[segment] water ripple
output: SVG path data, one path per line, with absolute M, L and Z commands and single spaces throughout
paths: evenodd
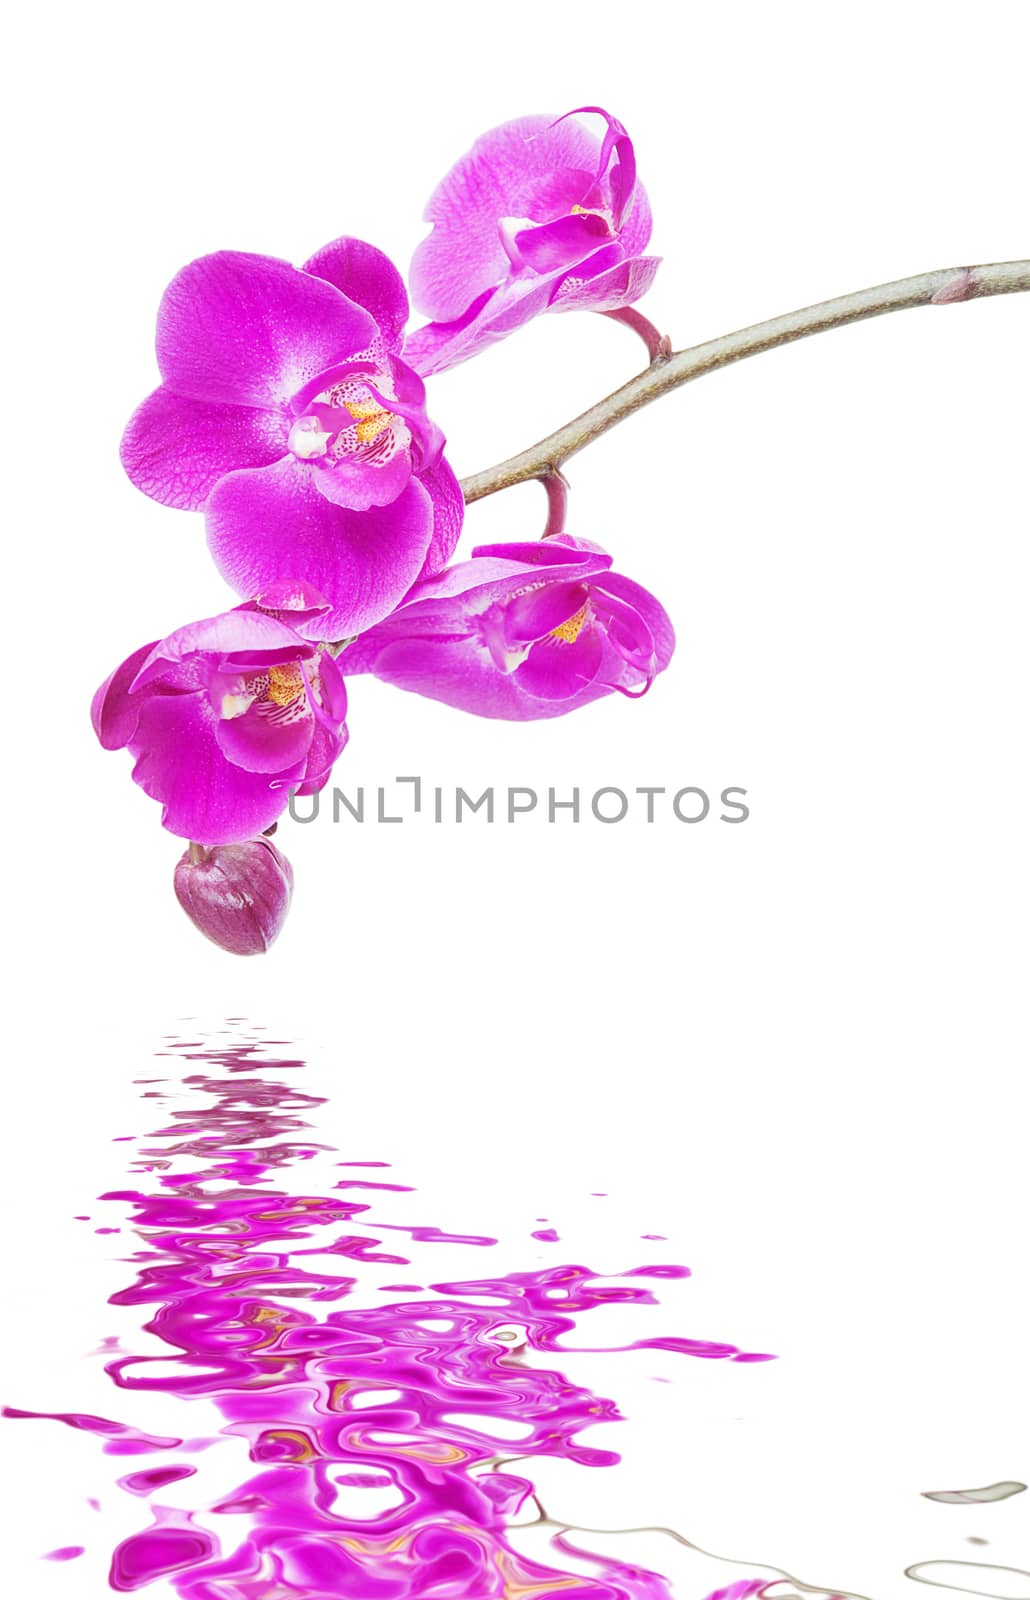
M 431 1283 L 379 1285 L 399 1297 L 372 1306 L 347 1304 L 371 1266 L 411 1267 L 411 1258 L 385 1246 L 397 1234 L 420 1246 L 447 1242 L 488 1249 L 497 1242 L 488 1236 L 370 1219 L 377 1196 L 413 1193 L 408 1185 L 363 1175 L 386 1161 L 338 1163 L 349 1172 L 325 1193 L 297 1192 L 272 1181 L 329 1150 L 305 1137 L 322 1101 L 289 1082 L 296 1058 L 264 1059 L 254 1043 L 215 1048 L 200 1040 L 180 1045 L 179 1056 L 201 1066 L 182 1080 L 189 1098 L 148 1078 L 143 1098 L 168 1108 L 165 1124 L 141 1143 L 132 1170 L 153 1180 L 145 1186 L 111 1190 L 100 1198 L 123 1205 L 139 1241 L 134 1280 L 111 1297 L 113 1305 L 149 1308 L 145 1329 L 165 1346 L 161 1354 L 114 1353 L 105 1369 L 120 1391 L 206 1399 L 222 1419 L 218 1433 L 197 1439 L 153 1434 L 100 1416 L 4 1409 L 8 1418 L 47 1418 L 100 1436 L 107 1454 L 164 1456 L 118 1479 L 124 1492 L 152 1500 L 150 1524 L 121 1541 L 110 1560 L 110 1587 L 124 1593 L 164 1578 L 181 1600 L 493 1600 L 526 1600 L 557 1593 L 569 1600 L 669 1600 L 669 1582 L 657 1572 L 579 1542 L 585 1531 L 547 1516 L 530 1476 L 535 1458 L 559 1458 L 589 1467 L 609 1467 L 620 1458 L 583 1437 L 597 1423 L 621 1420 L 617 1405 L 534 1358 L 613 1349 L 578 1341 L 581 1318 L 612 1303 L 656 1305 L 655 1284 L 689 1275 L 682 1265 L 643 1265 L 609 1276 L 577 1263 Z M 197 1474 L 197 1467 L 167 1457 L 227 1440 L 241 1440 L 251 1467 L 228 1492 L 192 1511 L 167 1502 L 169 1488 Z M 700 1359 L 757 1362 L 771 1358 L 726 1342 L 662 1335 L 613 1348 L 664 1350 Z M 742 1578 L 717 1592 L 719 1600 L 738 1600 L 773 1589 L 778 1574 Z M 516 1548 L 517 1536 L 530 1523 L 546 1533 L 544 1560 Z M 73 1560 L 81 1546 L 52 1550 L 49 1560 Z M 547 1228 L 532 1237 L 558 1245 L 558 1233 Z

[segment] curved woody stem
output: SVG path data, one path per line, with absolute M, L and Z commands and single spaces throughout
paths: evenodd
M 617 424 L 652 401 L 694 379 L 749 357 L 814 334 L 891 312 L 926 305 L 945 305 L 977 298 L 1030 291 L 1030 261 L 1024 260 L 962 268 L 942 269 L 860 291 L 798 310 L 653 361 L 648 369 L 537 444 L 499 464 L 462 480 L 461 487 L 467 504 L 524 481 L 553 479 L 567 460 Z

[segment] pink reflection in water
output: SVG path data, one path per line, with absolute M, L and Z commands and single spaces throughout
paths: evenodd
M 126 1203 L 141 1240 L 135 1281 L 112 1297 L 112 1304 L 155 1307 L 146 1327 L 173 1355 L 116 1357 L 105 1368 L 120 1389 L 212 1400 L 225 1422 L 220 1432 L 243 1442 L 252 1466 L 233 1491 L 200 1513 L 154 1504 L 152 1525 L 120 1543 L 111 1561 L 110 1584 L 123 1593 L 165 1577 L 183 1600 L 487 1600 L 559 1593 L 569 1600 L 669 1600 L 667 1580 L 633 1564 L 581 1551 L 561 1531 L 552 1538 L 555 1566 L 526 1558 L 510 1542 L 511 1519 L 534 1498 L 525 1463 L 544 1456 L 602 1468 L 620 1459 L 579 1437 L 591 1425 L 620 1418 L 615 1403 L 527 1361 L 528 1354 L 611 1348 L 558 1343 L 587 1311 L 612 1303 L 656 1304 L 649 1281 L 688 1276 L 684 1266 L 639 1266 L 613 1280 L 576 1264 L 429 1285 L 433 1297 L 352 1308 L 345 1304 L 367 1263 L 411 1264 L 406 1256 L 379 1249 L 384 1232 L 405 1234 L 420 1245 L 448 1241 L 490 1248 L 494 1239 L 426 1226 L 371 1223 L 369 1194 L 412 1192 L 403 1185 L 344 1178 L 329 1194 L 293 1193 L 269 1181 L 326 1148 L 304 1140 L 305 1116 L 324 1102 L 267 1075 L 302 1065 L 294 1060 L 261 1061 L 250 1044 L 215 1051 L 190 1045 L 209 1071 L 182 1080 L 198 1103 L 170 1110 L 170 1121 L 143 1146 L 135 1170 L 158 1174 L 155 1189 L 114 1190 L 101 1198 Z M 9 1418 L 47 1416 L 103 1437 L 109 1454 L 175 1450 L 184 1442 L 87 1415 L 8 1410 Z M 765 1360 L 726 1343 L 657 1336 L 618 1349 L 656 1348 L 710 1359 Z M 168 1461 L 118 1480 L 133 1495 L 162 1492 L 197 1469 Z M 753 1582 L 724 1592 L 735 1600 L 764 1586 Z M 592 1569 L 591 1576 L 567 1566 L 569 1555 Z M 67 1547 L 49 1558 L 69 1560 L 81 1547 Z M 557 1243 L 553 1229 L 533 1236 Z M 143 1099 L 171 1098 L 149 1089 Z

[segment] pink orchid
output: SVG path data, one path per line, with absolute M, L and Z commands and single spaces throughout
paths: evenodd
M 669 617 L 656 599 L 632 580 L 610 571 L 612 559 L 595 544 L 564 535 L 559 539 L 476 548 L 471 559 L 419 584 L 391 617 L 352 643 L 341 657 L 348 674 L 367 671 L 398 686 L 482 716 L 520 721 L 558 716 L 617 690 L 630 698 L 642 695 L 671 658 L 675 640 Z
M 652 283 L 660 260 L 642 255 L 651 234 L 651 216 L 646 194 L 637 180 L 633 146 L 623 125 L 598 107 L 586 107 L 557 119 L 536 115 L 511 121 L 482 136 L 439 184 L 424 213 L 434 229 L 416 251 L 409 276 L 415 308 L 434 320 L 408 337 L 404 357 L 425 376 L 465 360 L 545 311 L 614 310 L 636 301 Z M 606 128 L 601 139 L 573 118 L 588 112 L 602 117 Z
M 160 642 L 139 648 L 106 680 L 94 697 L 92 711 L 95 732 L 106 749 L 128 748 L 135 759 L 133 778 L 146 793 L 163 804 L 162 824 L 171 832 L 206 846 L 239 842 L 264 832 L 286 807 L 291 789 L 308 794 L 323 786 L 347 739 L 345 686 L 336 660 L 324 647 L 301 637 L 327 610 L 326 604 L 305 585 L 279 586 L 260 598 L 227 613 L 179 628 Z
M 329 600 L 319 624 L 326 639 L 357 632 L 386 616 L 418 577 L 440 570 L 455 546 L 464 513 L 460 489 L 442 454 L 443 436 L 427 415 L 423 382 L 400 355 L 408 298 L 397 270 L 380 250 L 344 237 L 316 253 L 301 270 L 277 258 L 225 251 L 196 260 L 179 273 L 164 295 L 158 316 L 157 352 L 163 383 L 134 413 L 123 440 L 122 460 L 132 481 L 151 497 L 171 506 L 206 512 L 209 546 L 221 572 L 240 595 L 255 594 L 300 571 Z

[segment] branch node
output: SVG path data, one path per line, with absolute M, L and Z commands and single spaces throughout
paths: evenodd
M 932 295 L 930 303 L 939 305 L 957 303 L 967 300 L 975 296 L 977 291 L 976 279 L 972 269 L 967 267 L 958 270 L 954 276 Z

